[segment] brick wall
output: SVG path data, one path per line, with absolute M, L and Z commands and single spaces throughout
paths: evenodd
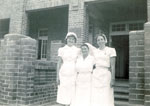
M 42 86 L 43 85 L 52 84 L 56 82 L 56 68 L 57 64 L 55 62 L 49 61 L 44 61 L 36 60 L 35 71 L 34 80 L 34 84 L 37 85 L 41 85 Z
M 56 71 L 54 70 L 45 70 L 41 69 L 43 70 L 36 70 L 35 79 L 36 77 L 35 81 L 34 92 L 34 105 L 37 105 L 49 103 L 55 103 L 56 101 L 57 86 L 56 83 Z M 40 77 L 39 75 L 40 72 Z
M 33 103 L 33 88 L 34 84 L 33 80 L 34 76 L 34 69 L 36 53 L 35 42 L 36 41 L 26 36 L 14 34 L 8 34 L 7 36 L 6 34 L 4 40 L 2 40 L 1 50 L 0 53 L 1 60 L 0 65 L 1 63 L 0 74 L 0 79 L 1 77 L 0 84 L 1 84 L 0 88 L 1 96 L 0 100 L 1 104 L 11 105 L 15 106 L 18 105 L 16 104 L 25 105 Z
M 147 18 L 148 16 L 148 21 L 150 21 L 150 0 L 147 0 L 147 11 L 148 15 Z
M 2 55 L 0 54 L 0 98 L 4 97 L 2 95 L 2 76 L 1 78 L 2 74 L 1 76 L 2 72 Z M 2 52 L 1 39 L 0 41 L 0 53 L 3 53 Z M 3 104 L 1 100 L 0 101 L 0 105 L 2 105 Z
M 11 34 L 7 34 L 9 35 L 5 35 L 5 39 L 2 40 L 2 44 L 0 46 L 0 105 L 6 105 L 11 106 L 9 105 L 16 106 L 22 106 L 24 105 L 29 106 L 45 104 L 50 102 L 52 103 L 56 101 L 56 94 L 57 90 L 56 81 L 56 63 L 51 61 L 42 61 L 36 60 L 36 54 L 37 50 L 36 46 L 36 42 L 35 40 L 23 35 Z
M 89 42 L 89 16 L 88 11 L 86 5 L 85 6 L 85 14 L 84 18 L 85 16 L 84 22 L 85 20 L 84 25 L 85 37 L 84 35 L 85 42 Z
M 150 22 L 147 22 L 145 25 L 144 29 L 145 33 L 144 37 L 145 39 L 144 38 L 145 43 L 144 41 L 145 48 L 144 46 L 145 60 L 145 106 L 150 106 Z
M 36 45 L 36 41 L 33 39 L 29 37 L 25 36 L 25 38 L 23 39 L 21 39 L 21 47 L 20 52 L 21 50 L 21 57 L 20 55 L 21 61 L 19 62 L 20 64 L 20 69 L 18 73 L 19 78 L 18 85 L 18 90 L 17 88 L 18 96 L 18 104 L 27 104 L 25 105 L 32 104 L 34 102 L 33 99 L 33 95 L 34 79 L 35 67 L 36 51 L 37 50 Z
M 57 86 L 56 83 L 56 63 L 48 61 L 42 62 L 44 61 L 36 61 L 36 67 L 34 79 L 34 105 L 39 105 L 49 103 L 55 103 L 56 101 Z
M 42 105 L 50 103 L 49 104 L 51 103 L 52 104 L 56 103 L 56 95 L 57 89 L 56 84 L 52 84 L 48 85 L 43 85 L 41 86 L 35 85 L 34 89 L 35 87 L 34 92 L 34 104 L 32 105 L 40 105 L 41 106 Z
M 12 0 L 0 0 L 0 19 L 10 18 L 11 10 L 13 2 Z M 9 8 L 9 9 L 8 10 L 8 8 Z
M 28 0 L 13 0 L 13 4 L 12 2 L 13 7 L 11 8 L 9 9 L 11 9 L 10 20 L 9 33 L 14 33 L 27 35 L 28 29 L 28 17 L 26 11 L 25 13 L 25 9 L 27 1 Z
M 86 39 L 84 39 L 86 35 L 86 31 L 85 28 L 87 24 L 86 19 L 87 19 L 86 16 L 86 8 L 84 4 L 84 1 L 82 0 L 78 1 L 80 0 L 74 1 L 76 0 L 72 0 L 69 5 L 69 10 L 68 25 L 68 31 L 72 31 L 76 33 L 78 37 L 77 44 L 79 45 L 83 43 Z
M 129 103 L 132 105 L 143 105 L 144 103 L 144 31 L 132 31 L 131 33 L 130 31 L 129 38 L 129 63 L 130 61 L 129 66 Z

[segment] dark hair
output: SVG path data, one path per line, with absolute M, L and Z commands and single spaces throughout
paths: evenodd
M 84 46 L 86 46 L 89 50 L 89 46 L 88 45 L 84 43 L 84 44 L 81 45 L 80 48 Z
M 75 36 L 73 35 L 71 35 L 66 38 L 65 39 L 65 44 L 67 44 L 67 41 L 68 37 L 74 37 L 75 41 L 76 44 L 77 40 Z
M 96 39 L 96 43 L 99 36 L 103 37 L 106 42 L 107 42 L 107 39 L 105 34 L 104 33 L 98 34 L 97 33 Z

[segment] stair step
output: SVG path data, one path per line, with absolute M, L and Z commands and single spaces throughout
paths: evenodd
M 129 81 L 127 80 L 116 80 L 115 85 L 117 87 L 129 87 Z
M 115 85 L 113 86 L 118 87 L 127 87 L 128 89 L 129 85 L 130 84 L 120 83 L 115 83 Z
M 115 101 L 115 106 L 129 106 L 129 102 L 127 101 Z
M 129 94 L 125 94 L 115 93 L 114 95 L 115 99 L 124 100 L 128 100 L 129 98 Z
M 125 93 L 129 93 L 129 88 L 121 87 L 114 87 L 114 92 L 118 92 Z

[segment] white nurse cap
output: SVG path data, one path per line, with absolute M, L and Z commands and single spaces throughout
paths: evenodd
M 107 42 L 107 38 L 105 34 L 100 35 L 103 36 L 105 41 L 106 44 Z
M 68 32 L 65 39 L 66 39 L 70 36 L 74 36 L 77 40 L 77 35 L 73 32 Z

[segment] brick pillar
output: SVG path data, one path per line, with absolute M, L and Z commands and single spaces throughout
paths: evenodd
M 13 0 L 13 7 L 11 11 L 10 21 L 9 32 L 10 33 L 14 33 L 27 35 L 28 33 L 28 28 L 27 30 L 28 26 L 28 17 L 26 12 L 25 14 L 25 8 L 27 0 Z
M 132 105 L 130 106 L 135 106 L 144 105 L 144 31 L 133 31 L 129 33 L 129 56 L 130 54 L 129 59 L 129 103 Z
M 145 106 L 150 106 L 150 22 L 146 22 L 148 23 L 145 23 L 145 28 L 144 26 L 145 33 L 144 37 L 145 51 Z
M 86 38 L 84 38 L 86 42 L 89 42 L 89 14 L 86 7 L 87 7 L 85 4 L 85 14 L 84 21 L 85 19 L 84 26 L 85 36 L 84 37 Z
M 7 34 L 2 42 L 0 54 L 0 78 L 0 88 L 1 95 L 0 102 L 1 104 L 5 104 L 9 106 L 17 106 L 27 105 L 33 103 L 34 99 L 33 97 L 34 79 L 34 73 L 36 54 L 36 41 L 27 36 L 14 34 Z
M 68 31 L 72 31 L 76 33 L 78 35 L 78 39 L 77 43 L 80 45 L 82 42 L 86 41 L 86 37 L 88 33 L 87 32 L 87 25 L 88 27 L 87 23 L 88 25 L 87 20 L 88 20 L 86 12 L 86 6 L 84 4 L 84 0 L 71 0 L 71 1 L 69 5 L 69 11 L 68 26 Z
M 147 0 L 147 11 L 148 17 L 148 21 L 150 21 L 150 0 Z
M 1 98 L 3 98 L 2 91 L 2 82 L 3 84 L 2 79 L 2 43 L 1 45 L 2 40 L 0 40 L 0 105 L 3 105 L 3 102 Z

